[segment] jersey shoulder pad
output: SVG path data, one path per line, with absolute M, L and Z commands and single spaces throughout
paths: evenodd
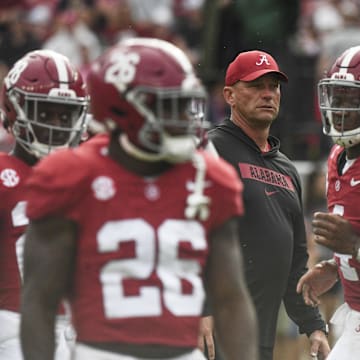
M 82 143 L 79 148 L 93 148 L 95 149 L 100 148 L 106 146 L 108 146 L 109 142 L 109 134 L 105 133 L 103 134 L 99 134 L 94 136 L 88 140 Z
M 89 167 L 82 163 L 82 161 L 74 149 L 68 149 L 64 150 L 60 150 L 44 158 L 35 166 L 30 180 L 34 180 L 41 182 L 43 186 L 50 186 L 54 188 L 66 188 L 72 185 L 81 183 L 88 173 Z
M 21 162 L 16 157 L 12 156 L 7 153 L 0 152 L 0 169 L 2 169 L 10 167 L 15 167 L 17 163 Z M 25 162 L 24 165 L 26 165 Z
M 66 149 L 64 150 L 59 150 L 52 154 L 44 158 L 35 166 L 31 175 L 26 183 L 27 211 L 27 216 L 32 219 L 61 214 L 70 211 L 75 204 L 79 203 L 86 189 L 92 172 L 92 164 L 96 164 L 96 159 L 92 162 L 83 160 L 77 152 L 77 149 Z

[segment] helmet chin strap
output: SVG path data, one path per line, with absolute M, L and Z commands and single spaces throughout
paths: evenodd
M 140 160 L 145 161 L 151 162 L 166 161 L 173 163 L 179 163 L 187 161 L 191 159 L 193 155 L 196 148 L 196 140 L 188 136 L 184 137 L 175 138 L 164 134 L 163 140 L 163 144 L 161 153 L 151 153 L 140 149 L 130 142 L 126 134 L 122 133 L 119 136 L 119 142 L 123 149 L 130 155 Z
M 196 150 L 196 142 L 197 140 L 195 136 L 187 135 L 174 137 L 164 133 L 162 137 L 162 147 L 161 151 L 164 155 L 164 159 L 170 162 L 175 163 L 179 163 L 189 161 L 193 156 Z
M 119 136 L 119 142 L 122 148 L 130 155 L 136 158 L 137 159 L 144 161 L 153 162 L 164 160 L 162 154 L 155 153 L 151 153 L 144 151 L 140 149 L 130 142 L 126 134 L 122 133 Z

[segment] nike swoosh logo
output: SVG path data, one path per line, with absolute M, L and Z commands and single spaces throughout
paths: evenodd
M 355 186 L 359 184 L 360 184 L 360 180 L 355 180 L 353 177 L 350 182 L 351 187 L 352 186 Z
M 268 196 L 271 196 L 278 192 L 277 190 L 275 191 L 269 191 L 265 190 L 265 194 Z

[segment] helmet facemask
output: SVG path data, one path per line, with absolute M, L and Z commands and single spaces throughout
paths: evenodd
M 87 99 L 75 97 L 71 98 L 59 98 L 52 96 L 42 95 L 38 94 L 34 95 L 24 93 L 20 90 L 16 89 L 9 91 L 8 97 L 16 112 L 16 119 L 12 127 L 13 134 L 19 144 L 28 152 L 38 158 L 42 158 L 55 150 L 75 146 L 79 144 L 82 135 L 86 129 L 85 119 L 87 110 Z
M 319 103 L 323 125 L 323 131 L 325 135 L 331 136 L 335 143 L 347 148 L 360 143 L 360 82 L 356 81 L 325 79 L 320 81 L 318 87 Z
M 159 89 L 147 87 L 139 87 L 127 93 L 127 101 L 133 104 L 138 113 L 146 119 L 139 133 L 137 139 L 129 139 L 136 145 L 153 155 L 154 159 L 163 159 L 172 162 L 180 162 L 188 160 L 192 157 L 197 145 L 197 137 L 200 133 L 208 125 L 205 121 L 205 105 L 206 97 L 205 92 L 201 89 L 186 92 L 175 89 Z

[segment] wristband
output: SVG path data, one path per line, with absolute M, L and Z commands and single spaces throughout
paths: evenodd
M 327 323 L 325 323 L 323 327 L 320 329 L 318 329 L 324 333 L 327 338 L 329 334 L 329 327 Z

